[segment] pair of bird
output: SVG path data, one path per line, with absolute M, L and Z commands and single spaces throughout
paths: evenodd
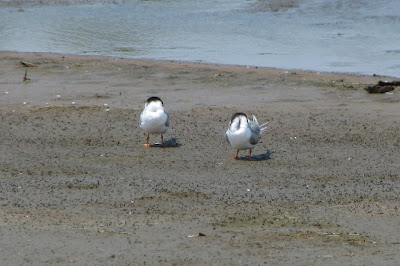
M 268 122 L 261 125 L 260 126 L 256 118 L 253 114 L 253 121 L 249 120 L 245 113 L 234 113 L 230 121 L 229 127 L 225 135 L 227 140 L 233 148 L 237 150 L 235 157 L 232 159 L 238 159 L 239 150 L 249 150 L 249 160 L 251 160 L 252 150 L 258 142 L 262 133 L 266 131 Z M 161 134 L 161 145 L 164 146 L 164 142 L 163 135 L 167 130 L 169 126 L 169 113 L 164 108 L 163 101 L 158 97 L 153 96 L 146 101 L 144 109 L 140 117 L 140 128 L 144 130 L 147 134 L 147 137 L 145 147 L 150 147 L 150 134 Z

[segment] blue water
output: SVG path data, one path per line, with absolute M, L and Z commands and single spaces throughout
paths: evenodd
M 218 0 L 112 1 L 102 0 L 74 1 L 62 1 L 52 0 L 32 1 L 28 4 L 21 4 L 17 1 L 0 0 L 0 50 L 30 52 L 44 52 L 99 55 L 133 58 L 162 59 L 271 67 L 336 72 L 345 72 L 386 75 L 400 77 L 400 1 L 396 0 L 371 1 L 367 0 L 272 0 L 268 1 L 226 0 Z M 288 4 L 282 6 L 277 3 Z

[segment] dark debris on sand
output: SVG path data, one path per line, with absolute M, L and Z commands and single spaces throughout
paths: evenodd
M 375 85 L 371 85 L 366 87 L 365 90 L 370 93 L 384 93 L 389 92 L 394 90 L 396 86 L 400 86 L 400 81 L 393 81 L 389 82 L 385 81 L 380 81 Z

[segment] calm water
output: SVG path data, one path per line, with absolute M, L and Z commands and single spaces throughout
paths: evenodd
M 68 5 L 59 5 L 57 0 L 42 0 L 46 4 L 19 5 L 14 1 L 0 0 L 0 50 L 103 55 L 132 58 L 166 59 L 202 62 L 303 69 L 308 70 L 378 74 L 400 77 L 400 0 L 288 0 L 254 1 L 240 0 L 130 1 L 78 1 L 62 1 Z M 287 6 L 280 6 L 278 2 L 287 3 Z

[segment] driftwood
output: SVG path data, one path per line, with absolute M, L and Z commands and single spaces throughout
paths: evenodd
M 400 86 L 400 81 L 393 81 L 389 82 L 385 81 L 380 81 L 375 85 L 371 85 L 366 87 L 365 90 L 370 93 L 384 93 L 389 92 L 394 90 L 396 86 Z
M 394 90 L 394 86 L 384 86 L 375 85 L 371 86 L 368 86 L 365 90 L 370 93 L 384 93 L 389 92 L 393 90 Z

